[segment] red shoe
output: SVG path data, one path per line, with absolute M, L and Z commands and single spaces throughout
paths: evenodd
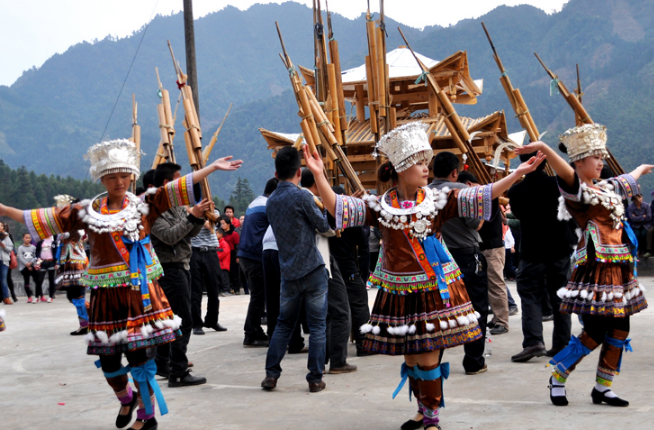
M 42 302 L 47 302 L 47 298 L 46 300 L 45 296 L 42 296 L 40 300 Z

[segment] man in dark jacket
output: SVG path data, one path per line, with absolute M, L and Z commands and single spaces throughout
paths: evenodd
M 163 213 L 154 223 L 151 230 L 151 240 L 164 272 L 164 276 L 159 279 L 159 284 L 163 290 L 175 315 L 182 317 L 181 336 L 171 343 L 159 346 L 156 353 L 157 375 L 168 377 L 170 387 L 206 384 L 206 378 L 190 376 L 186 353 L 192 330 L 190 275 L 191 243 L 190 239 L 199 233 L 204 224 L 203 213 L 210 208 L 210 202 L 205 199 L 188 211 L 185 207 L 174 207 Z M 181 166 L 171 163 L 165 163 L 158 166 L 155 173 L 155 185 L 158 187 L 180 177 Z
M 568 345 L 571 333 L 571 319 L 569 314 L 559 313 L 559 307 L 561 300 L 555 292 L 567 283 L 572 247 L 577 241 L 571 223 L 558 220 L 557 216 L 560 192 L 555 178 L 547 175 L 543 170 L 546 163 L 542 163 L 535 172 L 528 174 L 522 182 L 515 185 L 508 192 L 512 211 L 516 218 L 520 220 L 522 236 L 520 253 L 521 257 L 517 277 L 517 289 L 521 299 L 522 311 L 523 351 L 510 358 L 515 362 L 524 362 L 536 357 L 546 355 L 551 357 Z M 546 290 L 548 292 L 554 316 L 554 324 L 552 349 L 546 351 L 543 337 L 542 314 L 542 306 Z M 520 156 L 523 161 L 535 154 L 525 154 Z
M 263 248 L 262 241 L 269 224 L 266 214 L 266 203 L 270 194 L 274 192 L 279 182 L 277 178 L 270 178 L 267 183 L 263 195 L 258 197 L 248 206 L 241 234 L 238 253 L 239 265 L 245 275 L 250 292 L 250 301 L 244 327 L 245 334 L 243 343 L 244 347 L 267 346 L 269 341 L 261 326 L 261 320 L 265 307 L 265 296 L 263 262 Z

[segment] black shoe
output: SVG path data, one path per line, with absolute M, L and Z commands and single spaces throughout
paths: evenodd
M 517 306 L 513 307 L 510 307 L 509 310 L 509 316 L 513 316 L 518 314 L 519 312 L 519 310 Z
M 253 340 L 245 338 L 243 342 L 243 346 L 246 347 L 268 347 L 269 345 L 269 341 L 267 340 L 263 340 L 257 339 Z
M 595 388 L 594 387 L 591 393 L 592 401 L 595 404 L 600 404 L 603 402 L 611 406 L 624 407 L 629 406 L 629 402 L 618 397 L 606 397 L 605 393 L 611 389 L 608 389 L 602 393 Z
M 205 333 L 202 327 L 197 327 L 193 329 L 193 334 L 196 335 L 204 335 Z
M 554 318 L 553 314 L 549 314 L 551 315 L 543 315 L 542 318 L 542 322 L 544 322 L 553 321 Z
M 412 419 L 410 419 L 401 425 L 401 430 L 417 430 L 422 428 L 423 426 L 423 420 L 416 421 Z
M 72 332 L 70 332 L 70 335 L 75 336 L 82 335 L 86 335 L 88 332 L 88 328 L 84 328 L 80 327 L 78 329 Z
M 545 355 L 547 351 L 545 349 L 544 345 L 540 344 L 524 348 L 523 351 L 511 357 L 511 362 L 525 362 L 535 357 L 539 357 Z
M 308 382 L 309 387 L 309 391 L 312 393 L 320 392 L 326 388 L 326 384 L 325 382 L 321 380 L 320 382 L 314 383 Z
M 217 325 L 205 325 L 204 327 L 213 329 L 214 330 L 218 332 L 222 332 L 227 331 L 227 328 L 226 328 L 218 323 L 215 324 Z
M 308 353 L 308 351 L 309 351 L 307 346 L 304 346 L 300 349 L 290 349 L 289 347 L 288 354 L 295 354 Z
M 204 377 L 198 377 L 191 375 L 188 369 L 184 374 L 180 376 L 176 376 L 171 374 L 169 377 L 168 387 L 175 387 L 192 386 L 205 384 L 208 380 Z
M 155 430 L 158 428 L 158 424 L 155 418 L 153 417 L 154 418 L 146 419 L 147 420 L 141 419 L 137 419 L 136 421 L 144 423 L 140 430 Z M 127 430 L 135 430 L 132 426 Z
M 473 371 L 465 371 L 465 374 L 468 375 L 475 375 L 487 372 L 488 368 L 486 363 L 484 363 L 483 367 L 480 368 L 480 369 Z
M 370 351 L 364 350 L 357 350 L 356 355 L 358 357 L 364 357 L 369 356 L 378 355 L 378 353 Z
M 266 325 L 266 326 L 268 325 L 268 321 L 267 316 L 266 318 L 265 316 L 261 318 L 261 325 Z
M 550 379 L 548 387 L 550 390 L 550 398 L 552 403 L 556 406 L 566 406 L 568 405 L 568 401 L 566 395 L 560 396 L 553 396 L 552 394 L 552 390 L 554 386 L 553 383 L 553 376 L 551 376 Z
M 264 378 L 265 379 L 261 382 L 261 386 L 264 390 L 271 391 L 276 388 L 278 378 L 268 376 Z
M 123 406 L 129 406 L 129 412 L 125 415 L 120 415 L 120 409 L 119 414 L 116 419 L 116 428 L 123 428 L 127 426 L 131 422 L 134 410 L 136 409 L 138 392 L 133 391 L 132 394 L 133 397 L 131 402 L 126 405 L 121 405 L 121 410 Z
M 497 325 L 489 331 L 493 335 L 499 335 L 504 334 L 509 332 L 508 328 L 505 327 L 500 325 Z

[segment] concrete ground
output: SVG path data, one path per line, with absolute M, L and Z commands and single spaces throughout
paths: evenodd
M 196 387 L 170 388 L 162 381 L 161 386 L 171 413 L 159 419 L 159 429 L 267 429 L 396 429 L 415 412 L 416 406 L 408 401 L 407 387 L 394 401 L 390 395 L 398 384 L 401 357 L 379 356 L 356 358 L 354 345 L 349 346 L 350 362 L 360 368 L 353 374 L 325 375 L 327 390 L 310 395 L 305 380 L 307 355 L 287 355 L 282 364 L 284 371 L 275 392 L 263 392 L 259 385 L 264 376 L 265 348 L 242 348 L 243 326 L 249 296 L 236 296 L 221 299 L 220 322 L 230 330 L 221 334 L 209 330 L 205 336 L 192 336 L 188 357 L 195 363 L 194 374 L 207 376 L 208 384 Z M 629 407 L 621 410 L 591 404 L 590 395 L 594 382 L 598 351 L 594 352 L 578 366 L 568 383 L 569 407 L 555 407 L 550 403 L 547 389 L 549 373 L 545 356 L 526 363 L 511 363 L 510 356 L 521 350 L 520 314 L 510 318 L 510 333 L 493 337 L 493 356 L 488 358 L 488 373 L 466 377 L 461 365 L 463 351 L 461 347 L 446 351 L 444 360 L 451 362 L 451 374 L 444 387 L 446 407 L 440 412 L 443 430 L 498 429 L 653 429 L 654 405 L 652 400 L 654 341 L 654 311 L 650 308 L 632 318 L 631 328 L 634 352 L 624 355 L 622 373 L 615 379 L 615 392 L 632 402 Z M 14 306 L 5 306 L 7 330 L 0 335 L 0 429 L 63 429 L 112 430 L 119 406 L 101 372 L 93 364 L 95 357 L 85 355 L 85 344 L 81 338 L 67 335 L 77 326 L 74 307 L 62 295 L 52 304 L 27 305 L 23 296 Z M 654 278 L 643 278 L 641 283 L 654 292 Z M 544 323 L 548 348 L 553 323 Z M 579 322 L 573 316 L 573 334 L 581 332 Z M 369 295 L 371 307 L 377 291 L 371 289 Z M 509 285 L 516 299 L 515 283 Z

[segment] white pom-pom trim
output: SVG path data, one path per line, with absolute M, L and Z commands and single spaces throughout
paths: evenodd
M 564 299 L 566 296 L 566 289 L 565 287 L 561 287 L 556 293 L 559 298 Z
M 614 293 L 612 292 L 611 291 L 608 295 L 607 300 L 609 301 L 613 301 L 614 297 Z
M 104 331 L 97 331 L 95 335 L 100 341 L 103 345 L 108 345 L 109 343 L 109 338 L 106 332 Z
M 374 326 L 372 330 L 372 333 L 376 335 L 379 335 L 381 330 L 379 326 Z
M 433 332 L 435 329 L 435 325 L 432 323 L 426 323 L 426 328 L 428 332 Z
M 151 187 L 145 191 L 145 195 L 149 195 L 154 194 L 158 191 L 158 188 L 154 187 Z
M 481 316 L 479 312 L 475 311 L 474 310 L 474 315 L 477 319 L 478 321 L 481 317 Z
M 162 321 L 161 320 L 157 320 L 156 322 L 155 320 L 155 326 L 160 330 L 164 329 L 165 326 L 164 325 Z
M 588 291 L 586 290 L 581 290 L 579 295 L 581 298 L 582 299 L 587 299 L 588 295 Z
M 471 313 L 467 315 L 468 320 L 472 323 L 477 323 L 478 321 L 478 320 L 474 314 L 475 313 Z
M 149 336 L 148 332 L 147 327 L 146 325 L 142 325 L 140 329 L 142 338 L 145 339 L 147 339 Z
M 6 315 L 6 313 L 4 309 L 0 309 L 0 318 L 3 318 L 4 319 Z
M 571 296 L 575 298 L 579 295 L 580 291 L 578 290 L 574 290 L 571 292 Z
M 140 213 L 147 216 L 149 213 L 149 206 L 145 204 L 141 204 L 143 205 L 139 205 L 138 210 Z
M 417 328 L 415 324 L 413 324 L 409 327 L 408 332 L 410 334 L 415 334 L 417 330 Z
M 448 320 L 448 321 L 450 328 L 456 328 L 457 325 L 455 320 L 452 319 Z
M 92 332 L 88 332 L 86 336 L 85 335 L 84 340 L 87 345 L 91 342 L 95 340 L 95 337 Z
M 369 333 L 373 330 L 373 326 L 371 324 L 367 323 L 365 324 L 363 324 L 360 328 L 360 333 L 364 334 Z
M 441 330 L 447 330 L 448 328 L 448 323 L 446 321 L 442 321 L 442 319 L 439 323 Z
M 181 317 L 174 315 L 173 318 L 173 324 L 172 329 L 175 330 L 179 329 L 181 327 L 182 321 Z

